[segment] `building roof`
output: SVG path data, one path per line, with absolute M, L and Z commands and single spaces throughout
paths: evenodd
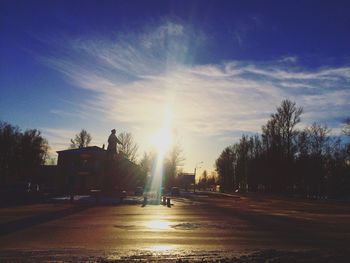
M 57 151 L 58 154 L 63 153 L 73 153 L 77 154 L 91 152 L 106 152 L 106 150 L 101 148 L 97 146 L 88 146 L 90 147 L 86 147 L 74 149 L 69 149 L 65 150 Z

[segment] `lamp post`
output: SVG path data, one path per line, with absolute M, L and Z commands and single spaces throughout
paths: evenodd
M 200 168 L 200 166 L 197 166 L 203 163 L 203 161 L 200 162 L 198 162 L 195 167 L 194 170 L 194 192 L 195 194 L 196 184 L 196 172 L 197 168 Z

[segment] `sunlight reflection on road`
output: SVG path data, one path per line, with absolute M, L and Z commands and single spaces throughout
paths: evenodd
M 147 222 L 146 221 L 145 226 L 148 228 L 154 230 L 170 230 L 171 228 L 171 222 L 162 220 L 152 220 Z
M 175 250 L 177 246 L 175 245 L 155 245 L 151 246 L 145 249 L 153 252 L 162 252 Z

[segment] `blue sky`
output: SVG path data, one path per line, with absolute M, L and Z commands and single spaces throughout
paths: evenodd
M 0 85 L 1 89 L 0 106 L 0 119 L 18 125 L 22 128 L 39 128 L 49 141 L 53 152 L 67 147 L 70 139 L 82 128 L 86 128 L 93 136 L 93 144 L 100 145 L 104 144 L 111 129 L 132 132 L 140 146 L 140 155 L 152 148 L 152 138 L 162 126 L 164 117 L 171 118 L 172 131 L 183 146 L 186 159 L 184 169 L 191 172 L 197 162 L 204 161 L 203 167 L 212 170 L 215 159 L 224 147 L 236 141 L 243 133 L 250 134 L 258 132 L 282 99 L 289 98 L 304 108 L 301 127 L 316 121 L 331 127 L 333 134 L 339 134 L 341 121 L 350 114 L 350 15 L 350 1 L 0 1 Z

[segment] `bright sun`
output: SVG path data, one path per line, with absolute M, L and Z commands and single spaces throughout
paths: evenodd
M 168 127 L 164 127 L 156 133 L 153 137 L 152 139 L 152 143 L 157 149 L 158 153 L 165 153 L 167 149 L 168 149 L 172 142 L 172 138 L 170 129 Z
M 171 144 L 172 142 L 172 136 L 171 127 L 172 115 L 169 109 L 168 108 L 165 112 L 163 125 L 162 126 L 158 132 L 156 132 L 152 139 L 152 143 L 156 148 L 159 154 L 164 155 L 167 150 Z

